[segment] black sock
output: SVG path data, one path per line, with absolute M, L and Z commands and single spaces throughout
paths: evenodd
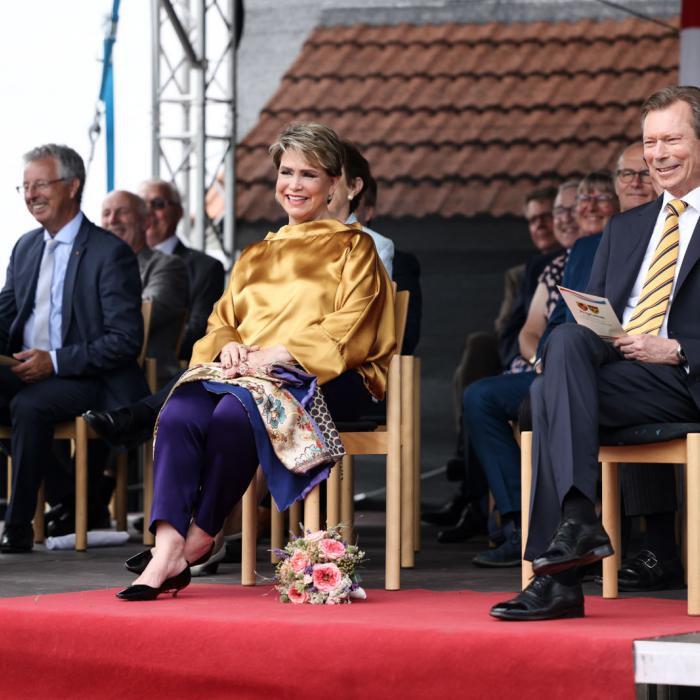
M 594 524 L 597 520 L 594 503 L 575 487 L 572 487 L 566 495 L 562 505 L 564 519 L 571 519 L 588 524 Z
M 646 538 L 646 544 L 648 549 L 654 553 L 659 560 L 666 561 L 677 557 L 675 541 L 675 512 L 666 512 L 664 513 L 658 513 L 646 516 L 647 527 Z

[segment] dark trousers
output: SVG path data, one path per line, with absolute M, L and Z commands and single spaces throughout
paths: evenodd
M 212 537 L 220 530 L 227 515 L 244 493 L 258 466 L 258 460 L 253 431 L 246 412 L 239 400 L 230 394 L 213 395 L 197 382 L 179 387 L 161 411 L 154 457 L 154 492 L 150 527 L 154 533 L 157 521 L 169 522 L 184 538 L 191 519 Z M 322 387 L 328 407 L 335 420 L 352 420 L 366 413 L 373 404 L 358 372 L 349 371 Z
M 530 531 L 525 555 L 530 561 L 544 551 L 561 518 L 561 505 L 566 494 L 574 487 L 595 502 L 598 475 L 598 427 L 609 428 L 656 422 L 698 422 L 700 413 L 687 388 L 687 376 L 683 367 L 624 360 L 620 352 L 587 328 L 574 324 L 563 324 L 552 332 L 543 352 L 544 373 L 531 386 L 533 430 L 533 485 L 530 516 Z
M 521 511 L 520 499 L 521 485 L 520 449 L 514 437 L 510 421 L 517 420 L 519 406 L 528 393 L 535 376 L 534 371 L 514 374 L 504 374 L 479 380 L 467 387 L 463 395 L 463 413 L 465 425 L 465 433 L 470 435 L 471 444 L 483 469 L 498 509 L 501 514 Z
M 71 486 L 55 482 L 62 477 L 50 466 L 56 463 L 51 450 L 55 424 L 68 420 L 99 404 L 100 381 L 92 378 L 66 378 L 53 376 L 45 380 L 31 384 L 22 383 L 7 367 L 0 367 L 0 412 L 3 422 L 9 422 L 12 428 L 11 451 L 13 466 L 12 496 L 6 514 L 6 524 L 29 524 L 34 516 L 38 489 L 43 479 L 47 479 L 47 489 L 56 494 Z M 62 474 L 64 482 L 68 475 Z

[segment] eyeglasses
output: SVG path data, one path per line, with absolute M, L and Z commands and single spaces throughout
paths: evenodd
M 30 183 L 24 183 L 21 185 L 15 187 L 16 191 L 20 194 L 25 194 L 29 192 L 33 189 L 42 192 L 47 190 L 51 185 L 61 181 L 65 181 L 67 178 L 57 178 L 52 180 L 41 180 Z
M 577 201 L 582 204 L 595 202 L 600 205 L 612 203 L 615 197 L 611 194 L 598 194 L 594 195 L 586 194 L 577 194 Z
M 533 224 L 542 223 L 552 220 L 552 212 L 545 212 L 540 214 L 527 218 L 528 224 L 533 225 Z
M 176 203 L 171 200 L 166 199 L 162 197 L 155 197 L 150 200 L 147 200 L 147 203 L 152 210 L 161 210 L 165 209 L 169 205 L 173 205 Z
M 637 176 L 643 182 L 647 183 L 651 182 L 651 177 L 648 169 L 637 171 L 630 169 L 620 169 L 616 171 L 616 175 L 622 182 L 627 184 L 633 182 Z
M 573 217 L 575 210 L 575 206 L 568 207 L 560 206 L 556 206 L 553 210 L 553 217 L 558 218 Z

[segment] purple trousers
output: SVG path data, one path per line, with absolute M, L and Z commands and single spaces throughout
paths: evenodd
M 154 492 L 150 528 L 153 533 L 158 520 L 168 522 L 185 538 L 191 520 L 213 537 L 222 527 L 225 519 L 235 504 L 239 501 L 256 471 L 258 460 L 252 428 L 245 410 L 237 398 L 230 394 L 215 395 L 209 392 L 198 381 L 179 387 L 163 408 L 160 418 L 154 458 Z

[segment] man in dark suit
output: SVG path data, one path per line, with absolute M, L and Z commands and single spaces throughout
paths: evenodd
M 157 359 L 158 386 L 162 387 L 180 371 L 176 347 L 187 312 L 189 299 L 189 275 L 184 262 L 177 255 L 167 255 L 146 246 L 146 232 L 150 219 L 150 212 L 145 202 L 137 195 L 127 191 L 113 191 L 107 195 L 102 205 L 101 222 L 103 227 L 116 235 L 130 245 L 138 260 L 142 286 L 142 299 L 152 301 L 152 308 L 147 356 Z
M 700 232 L 700 89 L 693 87 L 668 87 L 653 94 L 642 106 L 644 156 L 653 180 L 664 193 L 654 202 L 614 216 L 606 228 L 595 259 L 588 291 L 608 298 L 628 334 L 608 344 L 582 325 L 564 324 L 551 333 L 543 354 L 543 373 L 531 388 L 533 428 L 533 491 L 531 503 L 531 526 L 525 556 L 534 563 L 535 579 L 519 596 L 492 607 L 491 615 L 505 620 L 532 620 L 584 616 L 584 605 L 579 568 L 613 553 L 610 540 L 597 519 L 594 506 L 598 476 L 598 429 L 667 421 L 700 422 L 700 321 L 696 310 L 700 292 Z
M 181 258 L 187 267 L 190 277 L 190 308 L 186 332 L 180 354 L 182 358 L 189 359 L 194 342 L 204 335 L 208 318 L 214 304 L 224 292 L 224 266 L 216 259 L 200 251 L 185 246 L 176 235 L 176 230 L 183 213 L 179 191 L 171 183 L 161 180 L 150 180 L 142 183 L 138 194 L 145 200 L 151 211 L 152 216 L 150 225 L 147 230 L 147 242 L 150 247 L 167 254 L 176 255 Z
M 54 424 L 72 418 L 90 407 L 110 407 L 138 399 L 146 393 L 145 380 L 136 362 L 143 336 L 138 265 L 131 249 L 119 239 L 88 221 L 79 208 L 86 174 L 81 157 L 69 147 L 50 144 L 36 148 L 25 155 L 24 183 L 17 189 L 24 194 L 26 206 L 41 227 L 22 235 L 13 250 L 0 298 L 0 349 L 20 361 L 12 367 L 0 366 L 0 408 L 12 425 L 13 487 L 0 546 L 2 552 L 31 551 L 33 538 L 32 525 L 39 485 L 46 478 L 47 490 L 57 494 L 71 485 L 59 482 L 58 470 L 51 468 Z

